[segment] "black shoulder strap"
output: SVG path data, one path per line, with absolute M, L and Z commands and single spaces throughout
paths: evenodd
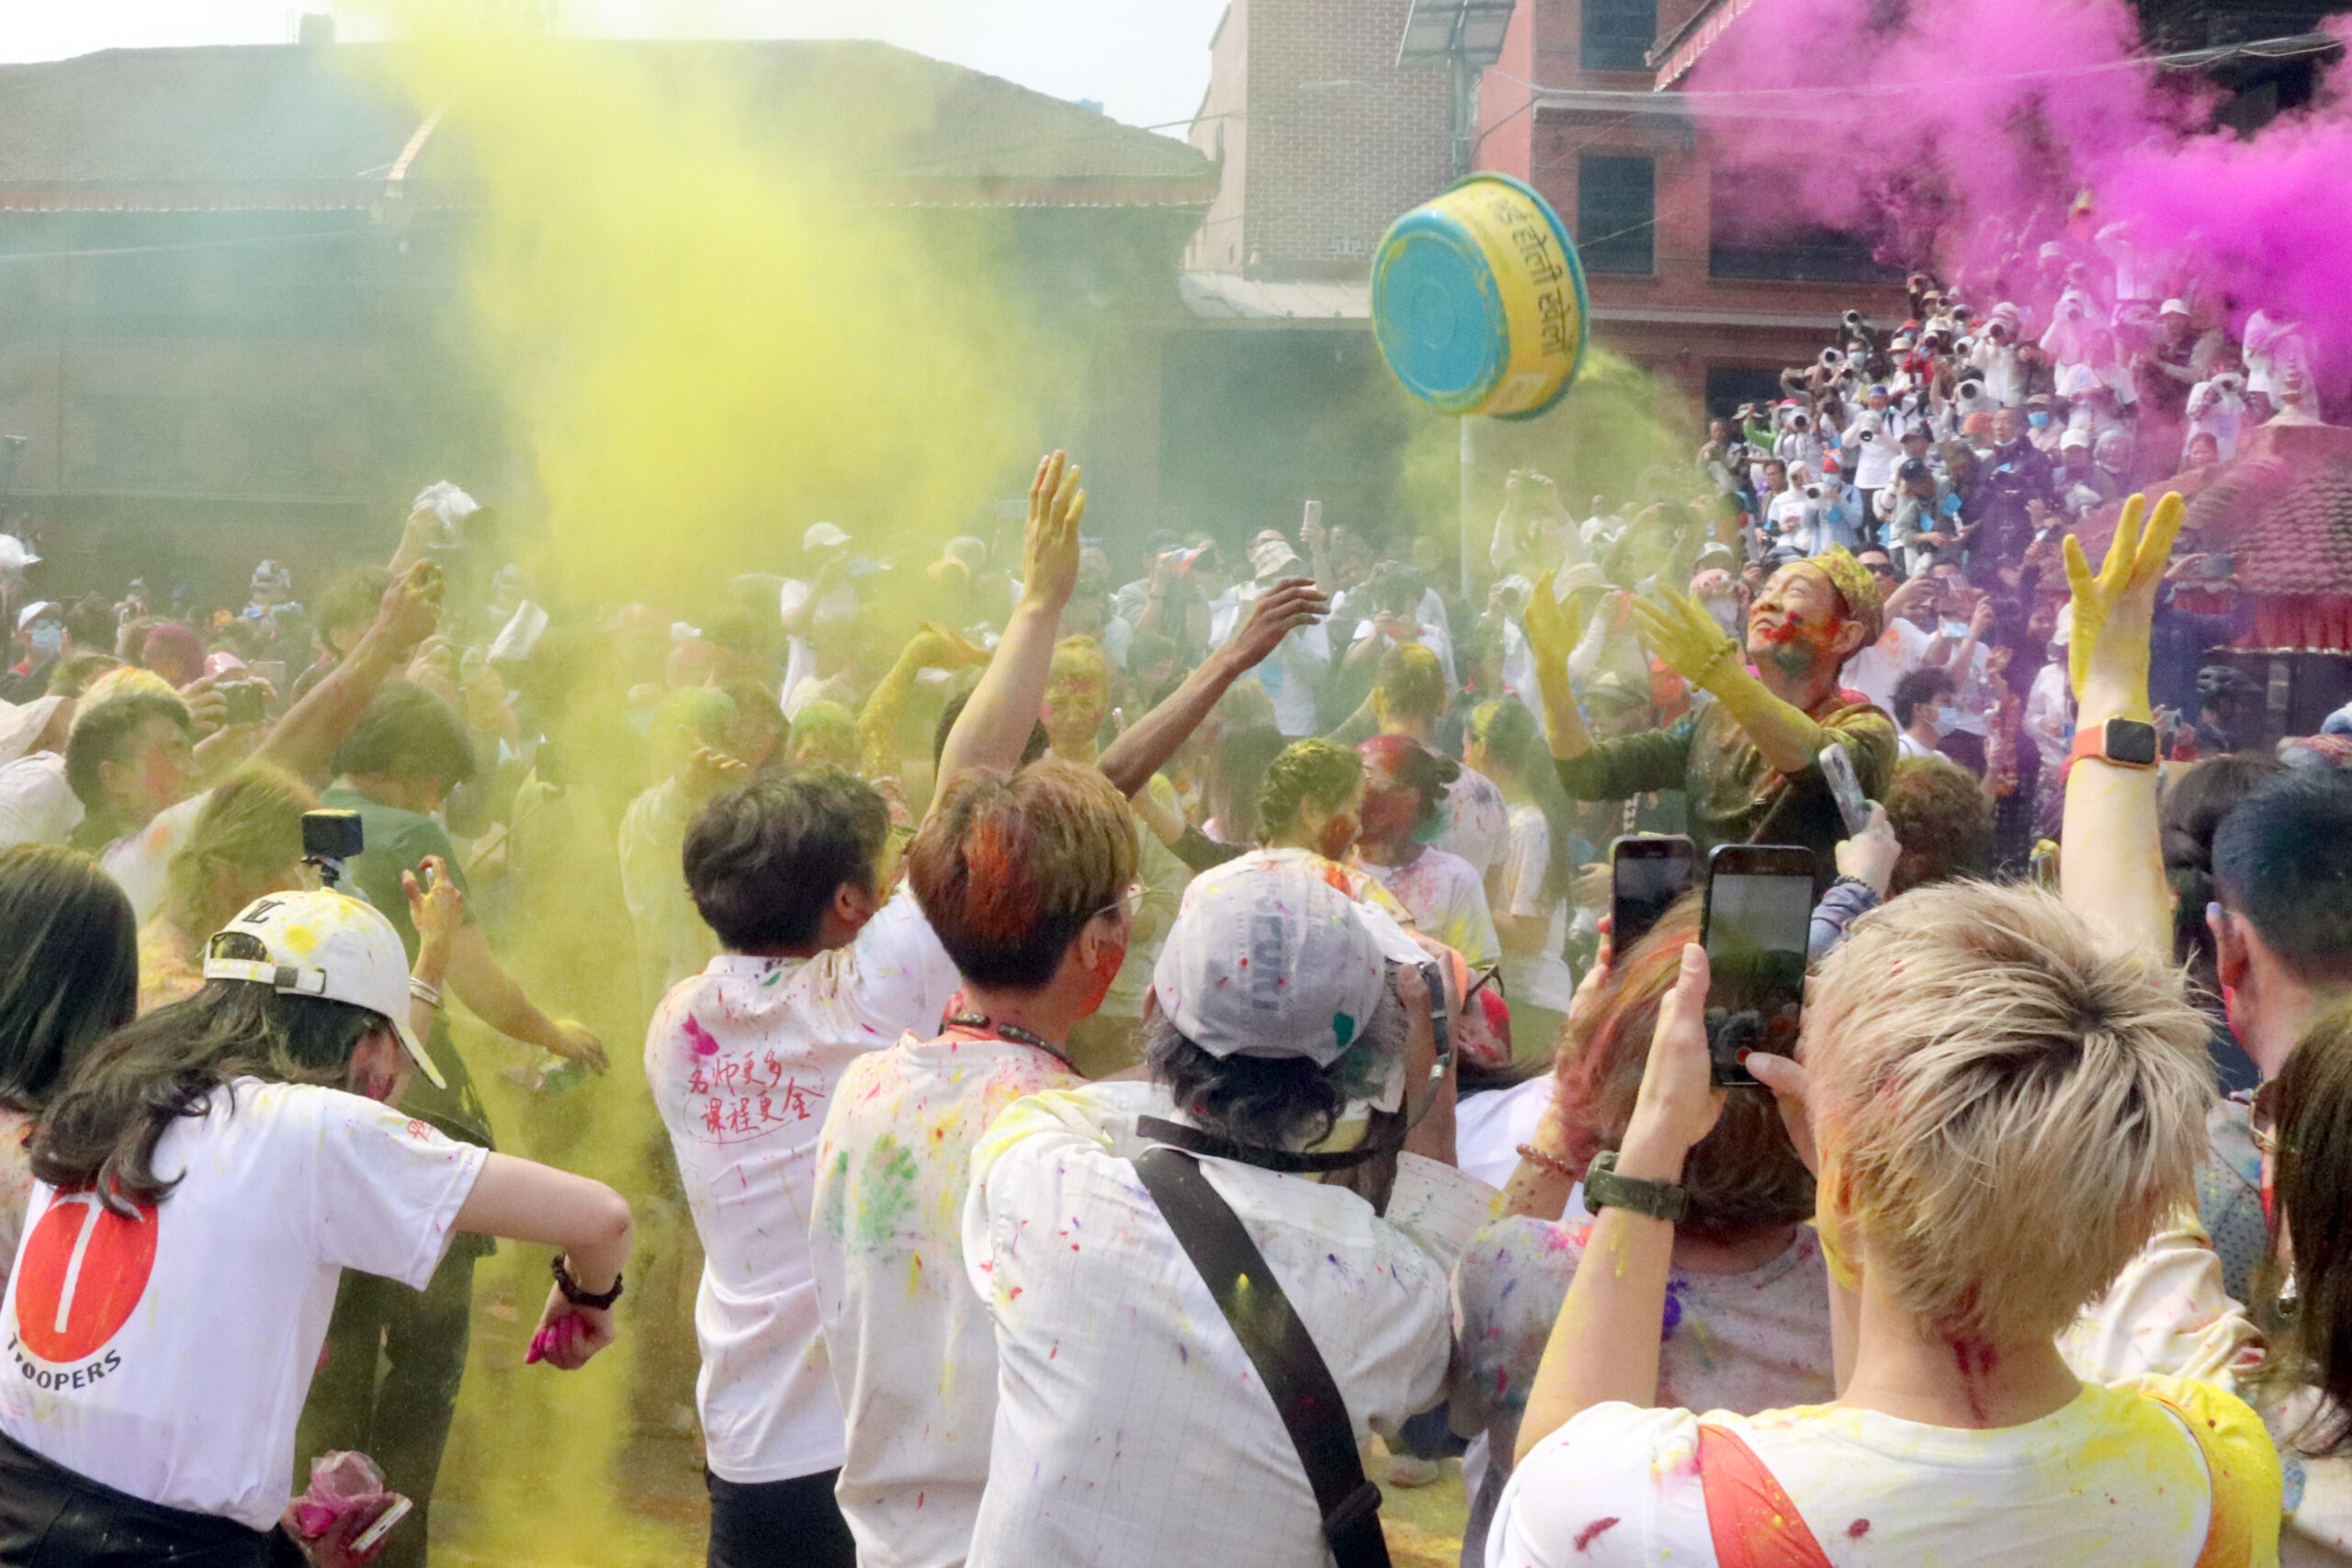
M 1240 1223 L 1189 1155 L 1156 1145 L 1135 1157 L 1137 1173 L 1235 1332 L 1285 1425 L 1309 1481 L 1338 1568 L 1387 1568 L 1389 1561 L 1379 1521 L 1381 1493 L 1362 1470 L 1349 1412 L 1330 1372 L 1270 1268 Z

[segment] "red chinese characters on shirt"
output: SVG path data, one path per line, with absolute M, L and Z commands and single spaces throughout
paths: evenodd
M 800 1081 L 775 1050 L 713 1051 L 697 1055 L 688 1072 L 688 1111 L 702 1137 L 710 1142 L 726 1143 L 763 1134 L 783 1126 L 822 1122 L 826 1094 L 820 1081 Z M 698 1047 L 710 1037 L 695 1027 L 690 1029 Z

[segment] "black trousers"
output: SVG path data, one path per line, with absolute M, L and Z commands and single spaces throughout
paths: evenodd
M 854 1540 L 839 1509 L 833 1491 L 840 1472 L 838 1469 L 774 1483 L 733 1483 L 706 1472 L 712 1509 L 707 1568 L 856 1568 Z
M 164 1506 L 123 1494 L 68 1469 L 0 1434 L 0 1563 L 15 1568 L 131 1568 L 135 1565 L 168 1564 L 175 1568 L 300 1568 L 306 1560 L 291 1540 L 280 1530 L 256 1531 L 235 1520 Z
M 475 1254 L 462 1236 L 422 1292 L 374 1275 L 345 1271 L 328 1333 L 325 1360 L 314 1377 L 298 1430 L 296 1491 L 308 1486 L 310 1462 L 325 1451 L 353 1450 L 368 1454 L 384 1472 L 388 1488 L 412 1498 L 415 1511 L 391 1531 L 376 1568 L 420 1568 L 425 1562 L 429 1508 L 466 1364 Z

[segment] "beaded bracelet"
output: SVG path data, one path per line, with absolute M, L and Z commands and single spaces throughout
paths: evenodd
M 1572 1181 L 1577 1179 L 1577 1173 L 1568 1163 L 1529 1144 L 1517 1145 L 1516 1152 L 1524 1160 L 1553 1175 Z

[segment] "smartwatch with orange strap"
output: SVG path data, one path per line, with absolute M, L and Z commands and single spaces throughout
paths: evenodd
M 2110 718 L 2102 725 L 2078 727 L 2068 757 L 2069 763 L 2091 759 L 2120 767 L 2146 770 L 2156 766 L 2160 757 L 2156 729 L 2152 724 L 2133 719 Z

